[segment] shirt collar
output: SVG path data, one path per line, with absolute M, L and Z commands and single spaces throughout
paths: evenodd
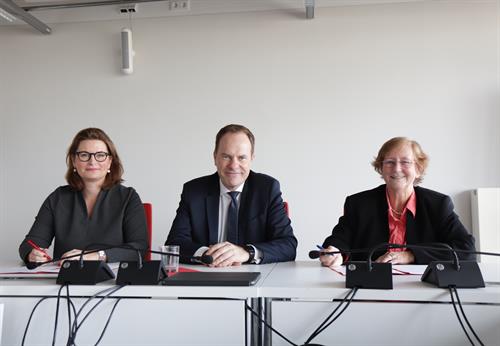
M 416 194 L 414 189 L 413 192 L 410 197 L 407 203 L 406 207 L 413 215 L 414 218 L 416 215 Z
M 414 188 L 405 206 L 402 211 L 402 215 L 407 210 L 409 210 L 413 215 L 414 218 L 416 215 L 416 196 Z M 386 188 L 386 195 L 387 203 L 389 207 L 390 210 L 392 206 L 391 206 L 387 190 Z
M 220 179 L 219 178 L 220 191 L 220 195 L 227 195 L 227 193 L 232 191 L 236 191 L 241 193 L 243 189 L 245 182 L 243 183 L 235 189 L 234 190 L 230 190 L 224 185 Z

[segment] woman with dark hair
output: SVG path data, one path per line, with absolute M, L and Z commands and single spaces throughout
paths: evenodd
M 324 240 L 323 247 L 326 252 L 342 250 L 347 252 L 351 249 L 369 249 L 382 243 L 411 244 L 445 243 L 456 249 L 475 251 L 474 239 L 465 228 L 455 213 L 453 204 L 449 196 L 417 186 L 422 180 L 428 165 L 428 157 L 417 142 L 404 137 L 394 137 L 382 145 L 372 165 L 386 183 L 374 189 L 347 196 L 344 207 L 344 214 L 334 228 L 331 235 Z M 445 251 L 410 248 L 381 250 L 374 253 L 377 262 L 390 262 L 394 264 L 426 264 L 434 260 L 450 259 L 450 253 Z M 320 260 L 324 266 L 341 265 L 346 258 L 353 260 L 366 260 L 369 253 L 353 253 L 349 255 L 321 255 Z M 459 257 L 466 259 L 474 259 L 475 255 L 459 253 Z
M 97 128 L 86 128 L 77 133 L 68 150 L 66 160 L 68 168 L 66 175 L 68 185 L 59 187 L 46 198 L 29 232 L 19 247 L 20 257 L 26 262 L 47 262 L 45 252 L 54 238 L 54 257 L 59 258 L 80 254 L 83 249 L 98 249 L 103 247 L 91 244 L 107 244 L 115 246 L 127 246 L 139 249 L 147 249 L 147 230 L 145 214 L 139 195 L 133 188 L 121 185 L 123 169 L 118 153 L 113 143 L 104 131 Z M 84 255 L 84 260 L 101 260 L 112 262 L 137 259 L 137 252 L 117 247 Z M 33 248 L 28 242 L 38 245 L 43 251 Z

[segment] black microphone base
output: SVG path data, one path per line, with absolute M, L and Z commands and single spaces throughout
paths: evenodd
M 372 267 L 371 272 L 368 268 L 368 263 L 364 261 L 351 261 L 346 263 L 346 288 L 354 288 L 354 287 L 370 289 L 393 289 L 392 272 L 392 263 L 372 263 Z
M 161 261 L 157 260 L 142 262 L 142 267 L 139 267 L 139 262 L 135 261 L 121 261 L 119 268 L 116 281 L 116 285 L 158 285 L 161 280 L 165 277 L 161 264 Z
M 61 267 L 57 279 L 56 283 L 62 285 L 66 284 L 81 285 L 94 285 L 100 282 L 109 280 L 115 278 L 114 274 L 108 265 L 103 261 L 83 261 L 83 265 L 82 267 L 80 261 L 65 261 Z
M 471 288 L 486 287 L 478 264 L 474 261 L 460 261 L 460 270 L 457 270 L 455 264 L 451 261 L 434 261 L 429 264 L 421 278 L 421 281 L 427 282 L 441 288 L 447 288 L 450 286 L 454 286 L 458 288 Z

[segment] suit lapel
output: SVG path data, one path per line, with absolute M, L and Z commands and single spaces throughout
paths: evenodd
M 218 174 L 215 172 L 213 180 L 210 185 L 210 189 L 208 194 L 206 198 L 206 211 L 208 223 L 209 239 L 209 243 L 210 245 L 218 243 L 218 229 L 219 207 L 219 200 L 220 190 Z
M 248 217 L 248 213 L 250 209 L 250 200 L 252 193 L 251 194 L 252 188 L 252 183 L 253 179 L 252 178 L 253 173 L 251 170 L 246 181 L 241 194 L 240 203 L 238 213 L 238 239 L 240 245 L 246 243 L 246 239 L 245 235 L 246 231 L 245 226 L 246 228 Z
M 416 232 L 416 227 L 415 220 L 412 213 L 409 211 L 407 211 L 406 216 L 406 240 L 407 244 L 415 244 L 416 242 L 416 235 L 415 230 Z
M 419 243 L 417 235 L 417 224 L 416 219 L 410 211 L 407 211 L 406 222 L 406 236 L 407 244 L 415 244 Z M 418 187 L 414 187 L 414 191 L 416 198 L 416 211 L 422 212 L 422 208 L 419 208 L 420 197 L 419 199 L 418 197 L 419 189 Z
M 381 220 L 382 224 L 381 224 L 379 229 L 384 230 L 385 234 L 382 237 L 383 241 L 386 242 L 389 240 L 389 232 L 388 211 L 389 207 L 387 202 L 386 189 L 386 185 L 381 185 L 379 188 L 378 195 L 377 199 L 378 199 L 377 205 L 379 206 L 378 211 L 379 216 L 378 219 Z

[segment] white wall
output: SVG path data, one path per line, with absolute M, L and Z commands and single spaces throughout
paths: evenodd
M 285 199 L 290 203 L 293 226 L 299 240 L 298 259 L 305 259 L 307 252 L 328 235 L 342 212 L 344 196 L 376 186 L 382 182 L 369 164 L 383 142 L 392 136 L 404 135 L 417 139 L 432 158 L 423 186 L 450 194 L 466 227 L 471 228 L 469 190 L 481 186 L 500 186 L 499 12 L 496 0 L 471 3 L 445 1 L 407 4 L 343 7 L 317 9 L 315 20 L 306 20 L 288 11 L 143 19 L 134 21 L 135 73 L 129 77 L 120 74 L 119 32 L 127 21 L 52 24 L 53 34 L 45 37 L 24 26 L 0 27 L 0 236 L 0 260 L 17 257 L 17 246 L 28 231 L 44 198 L 59 185 L 64 185 L 65 151 L 76 131 L 87 126 L 101 126 L 114 140 L 124 161 L 126 185 L 135 186 L 143 199 L 154 204 L 154 244 L 164 242 L 177 208 L 183 181 L 215 171 L 211 157 L 216 130 L 228 123 L 243 123 L 253 130 L 257 139 L 255 171 L 271 174 L 280 180 Z

